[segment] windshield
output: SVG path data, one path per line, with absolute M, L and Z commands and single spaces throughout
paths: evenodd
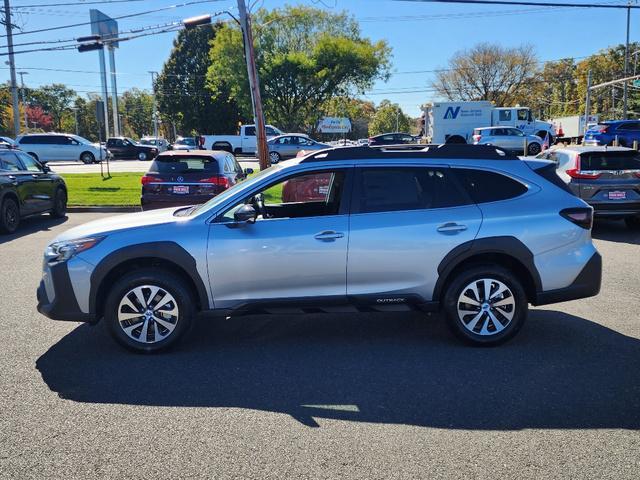
M 275 174 L 282 168 L 281 165 L 274 165 L 261 171 L 247 180 L 236 184 L 222 193 L 214 197 L 206 203 L 197 206 L 187 214 L 191 216 L 197 215 L 217 206 L 224 202 L 231 197 L 243 191 L 250 190 L 257 182 L 262 180 L 265 177 Z
M 80 143 L 83 144 L 90 144 L 93 143 L 88 140 L 89 139 L 82 138 L 84 137 L 73 135 L 75 136 L 71 136 Z
M 139 143 L 134 140 L 128 137 L 124 138 L 129 142 L 134 145 L 138 144 Z

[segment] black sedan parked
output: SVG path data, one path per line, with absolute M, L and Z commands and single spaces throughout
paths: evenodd
M 369 145 L 372 146 L 385 145 L 408 144 L 417 143 L 416 137 L 413 136 L 407 133 L 395 132 L 397 133 L 388 133 L 382 134 L 375 136 L 369 138 Z
M 246 178 L 248 174 L 254 173 L 252 169 L 243 170 L 233 155 L 224 151 L 218 151 L 196 150 L 197 151 L 169 151 L 163 152 L 156 157 L 148 171 L 141 179 L 142 187 L 141 204 L 143 210 L 205 203 L 211 198 Z
M 64 217 L 66 213 L 67 197 L 67 189 L 63 179 L 50 171 L 48 167 L 22 151 L 10 149 L 1 149 L 0 154 L 0 233 L 14 233 L 18 227 L 22 217 L 49 212 L 53 217 Z
M 127 159 L 149 160 L 154 158 L 158 153 L 158 149 L 152 146 L 140 144 L 129 138 L 125 137 L 112 137 L 107 140 L 106 146 L 108 151 L 112 154 L 114 158 Z

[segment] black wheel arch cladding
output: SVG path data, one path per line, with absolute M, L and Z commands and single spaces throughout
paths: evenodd
M 210 308 L 207 289 L 197 269 L 197 262 L 186 250 L 175 242 L 167 241 L 152 242 L 128 246 L 114 251 L 102 259 L 91 274 L 90 299 L 90 312 L 98 314 L 98 295 L 101 291 L 103 282 L 113 270 L 126 263 L 138 260 L 142 261 L 154 259 L 158 259 L 173 264 L 186 274 L 196 287 L 195 295 L 202 309 L 206 310 Z
M 499 255 L 512 258 L 520 263 L 528 272 L 531 278 L 536 293 L 542 291 L 542 284 L 539 273 L 535 265 L 533 254 L 518 238 L 510 236 L 500 236 L 482 238 L 471 240 L 459 245 L 450 251 L 443 259 L 438 266 L 438 279 L 434 288 L 432 299 L 437 300 L 443 296 L 443 289 L 453 271 L 465 261 L 473 257 L 484 254 L 491 255 Z

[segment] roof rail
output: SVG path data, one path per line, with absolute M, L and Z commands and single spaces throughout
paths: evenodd
M 307 163 L 336 160 L 360 160 L 393 159 L 436 158 L 457 159 L 519 160 L 516 155 L 501 148 L 487 145 L 451 144 L 438 145 L 418 144 L 404 144 L 400 145 L 368 146 L 342 147 L 337 147 L 312 153 L 304 157 L 299 163 Z

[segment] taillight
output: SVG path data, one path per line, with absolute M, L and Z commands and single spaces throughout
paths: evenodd
M 482 135 L 477 134 L 472 136 L 474 137 L 473 138 L 475 142 L 480 142 L 480 141 L 482 137 Z
M 220 175 L 216 176 L 215 176 L 203 179 L 198 182 L 203 183 L 209 183 L 215 185 L 222 186 L 224 189 L 229 188 L 230 184 L 228 178 L 224 176 Z
M 567 176 L 568 174 L 571 178 L 578 179 L 596 179 L 600 177 L 601 173 L 594 171 L 585 171 L 581 170 L 581 160 L 580 155 L 577 155 L 576 160 L 576 168 L 566 170 Z
M 141 183 L 142 185 L 146 185 L 150 183 L 162 183 L 163 179 L 162 178 L 146 175 L 144 175 L 141 179 Z
M 609 127 L 608 125 L 599 125 L 592 128 L 598 133 L 605 133 L 608 131 Z
M 559 212 L 561 216 L 584 229 L 591 229 L 593 224 L 593 209 L 586 207 L 580 207 L 576 208 L 570 208 L 564 209 Z

